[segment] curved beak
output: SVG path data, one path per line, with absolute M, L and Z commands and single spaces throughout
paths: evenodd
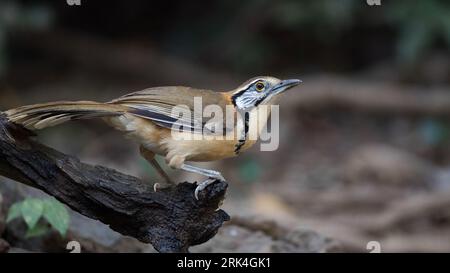
M 287 90 L 296 86 L 301 83 L 302 83 L 302 81 L 298 79 L 290 79 L 286 80 L 283 80 L 274 86 L 273 87 L 270 92 L 270 93 L 277 94 L 281 93 Z

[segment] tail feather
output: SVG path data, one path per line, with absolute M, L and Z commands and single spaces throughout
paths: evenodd
M 119 105 L 110 104 L 87 101 L 78 101 L 76 102 L 55 102 L 25 106 L 9 110 L 5 112 L 9 121 L 22 125 L 30 130 L 41 129 L 57 125 L 71 120 L 96 118 L 103 117 L 122 115 L 126 110 L 123 106 Z

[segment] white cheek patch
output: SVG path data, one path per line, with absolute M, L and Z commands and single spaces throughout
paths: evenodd
M 236 103 L 237 107 L 243 110 L 246 110 L 250 108 L 255 104 L 251 103 L 253 102 L 253 99 L 251 97 L 247 97 L 241 96 L 236 101 Z
M 255 96 L 251 94 L 243 94 L 236 99 L 236 106 L 241 109 L 244 110 L 249 110 L 253 107 L 254 107 L 256 103 L 260 98 L 262 96 Z

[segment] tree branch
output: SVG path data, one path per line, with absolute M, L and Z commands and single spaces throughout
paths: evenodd
M 81 162 L 76 158 L 57 151 L 29 139 L 32 133 L 20 126 L 8 122 L 4 115 L 0 111 L 0 175 L 4 176 L 48 193 L 78 212 L 93 219 L 99 220 L 121 234 L 131 236 L 143 242 L 152 244 L 158 252 L 187 252 L 190 246 L 205 242 L 214 236 L 223 223 L 230 218 L 224 210 L 217 210 L 224 197 L 227 187 L 227 183 L 218 181 L 202 192 L 199 201 L 195 200 L 194 195 L 195 184 L 184 182 L 175 187 L 154 192 L 152 187 L 136 178 L 102 166 L 92 166 Z

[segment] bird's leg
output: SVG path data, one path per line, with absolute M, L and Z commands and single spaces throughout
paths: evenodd
M 175 185 L 175 184 L 170 178 L 165 171 L 164 171 L 155 158 L 155 154 L 141 145 L 140 148 L 140 153 L 146 160 L 148 162 L 152 165 L 154 169 L 158 172 L 160 176 L 164 178 L 166 183 L 170 185 Z M 159 183 L 154 183 L 154 187 L 155 192 L 160 185 L 159 184 Z
M 203 190 L 209 185 L 216 181 L 217 180 L 225 182 L 225 180 L 223 176 L 222 176 L 220 172 L 213 170 L 206 169 L 190 165 L 185 164 L 183 163 L 180 168 L 186 171 L 200 174 L 208 177 L 208 179 L 199 184 L 196 188 L 194 194 L 196 199 L 198 200 L 198 193 Z

